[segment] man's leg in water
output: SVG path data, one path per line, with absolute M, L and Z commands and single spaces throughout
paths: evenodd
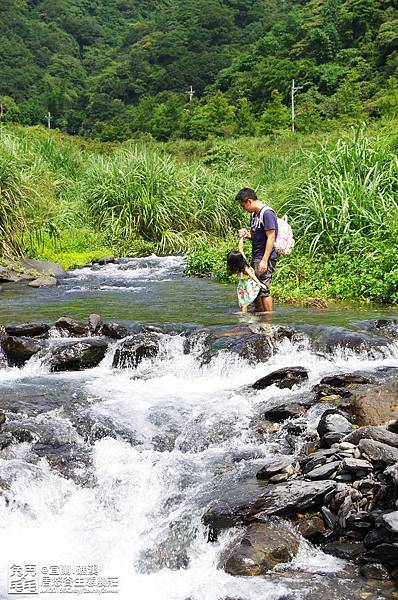
M 273 302 L 272 297 L 270 294 L 270 288 L 272 279 L 272 275 L 275 268 L 276 262 L 275 260 L 270 260 L 268 264 L 268 268 L 266 272 L 259 274 L 258 269 L 259 261 L 254 261 L 253 265 L 257 276 L 260 281 L 267 287 L 267 291 L 261 290 L 255 301 L 255 306 L 256 312 L 273 312 Z
M 262 311 L 265 312 L 272 312 L 273 310 L 273 303 L 272 296 L 269 296 L 265 297 L 263 296 L 259 298 L 261 301 L 262 307 Z

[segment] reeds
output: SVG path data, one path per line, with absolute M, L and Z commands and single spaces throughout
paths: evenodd
M 302 245 L 309 247 L 312 253 L 321 250 L 329 252 L 345 252 L 353 246 L 352 242 L 360 237 L 366 238 L 373 237 L 386 240 L 391 239 L 395 241 L 398 222 L 398 161 L 396 155 L 377 138 L 367 138 L 360 130 L 351 138 L 338 140 L 334 147 L 322 146 L 317 153 L 312 153 L 309 157 L 310 170 L 306 180 L 284 204 L 282 209 L 291 215 L 297 236 Z

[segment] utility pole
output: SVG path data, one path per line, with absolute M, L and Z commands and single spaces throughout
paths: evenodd
M 47 119 L 47 126 L 49 130 L 51 127 L 51 123 L 52 117 L 50 112 L 48 112 Z
M 189 101 L 191 102 L 195 93 L 195 91 L 193 89 L 192 85 L 191 85 L 189 90 L 186 92 L 189 96 Z
M 291 91 L 291 116 L 292 132 L 296 131 L 295 130 L 295 93 L 299 90 L 303 89 L 303 86 L 295 86 L 295 81 L 293 78 L 292 82 Z

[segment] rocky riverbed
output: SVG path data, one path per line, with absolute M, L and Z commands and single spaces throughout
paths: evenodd
M 251 314 L 242 320 L 233 311 L 233 290 L 210 281 L 185 279 L 182 257 L 151 257 L 87 267 L 61 277 L 57 286 L 32 290 L 22 282 L 4 284 L 0 309 L 0 455 L 0 597 L 8 598 L 7 568 L 9 564 L 66 565 L 99 565 L 101 574 L 118 578 L 119 598 L 129 600 L 132 592 L 148 600 L 285 600 L 394 598 L 397 593 L 396 528 L 398 328 L 394 314 L 317 311 L 279 307 L 271 322 Z M 52 598 L 65 597 L 54 588 Z
M 398 573 L 398 511 L 397 507 L 398 461 L 398 363 L 395 359 L 398 321 L 390 320 L 363 323 L 363 334 L 342 332 L 336 341 L 336 332 L 317 335 L 290 327 L 260 323 L 257 329 L 247 324 L 206 328 L 169 325 L 157 326 L 137 323 L 127 326 L 104 320 L 92 313 L 85 322 L 63 316 L 54 322 L 7 324 L 0 335 L 0 367 L 4 376 L 18 381 L 18 374 L 28 373 L 29 393 L 0 386 L 0 452 L 3 466 L 0 487 L 5 512 L 21 503 L 3 465 L 10 465 L 24 448 L 28 465 L 38 465 L 42 459 L 62 478 L 73 481 L 81 489 L 95 489 L 98 483 L 94 465 L 96 444 L 112 438 L 135 449 L 141 445 L 140 432 L 100 414 L 93 418 L 85 392 L 71 392 L 70 380 L 59 380 L 61 373 L 94 372 L 104 367 L 112 378 L 123 372 L 135 381 L 144 379 L 170 357 L 171 347 L 177 343 L 183 365 L 183 355 L 194 359 L 202 373 L 218 367 L 228 370 L 225 361 L 254 370 L 234 392 L 242 397 L 256 398 L 255 409 L 244 423 L 251 443 L 223 458 L 222 477 L 201 489 L 198 509 L 187 532 L 174 536 L 188 517 L 176 519 L 176 530 L 137 558 L 140 571 L 187 569 L 193 559 L 188 549 L 202 527 L 210 555 L 217 547 L 217 567 L 233 577 L 276 579 L 283 585 L 289 571 L 278 571 L 282 565 L 294 565 L 303 550 L 304 539 L 314 548 L 351 564 L 351 578 L 367 597 L 393 597 Z M 151 446 L 161 453 L 179 452 L 186 457 L 212 447 L 221 447 L 235 436 L 224 413 L 224 426 L 199 433 L 211 415 L 202 413 L 194 431 L 180 438 L 181 426 L 167 425 L 169 417 L 163 410 L 159 416 L 163 426 L 151 439 Z M 333 371 L 336 358 L 340 355 L 338 371 L 313 382 L 310 368 L 298 358 L 310 355 Z M 299 578 L 282 593 L 272 588 L 275 598 L 297 598 L 304 593 Z M 272 370 L 280 354 L 286 358 L 286 348 L 294 349 L 294 363 Z M 366 368 L 344 370 L 344 353 L 348 362 L 357 356 Z M 255 591 L 243 591 L 237 598 L 256 598 Z M 67 422 L 55 426 L 60 414 L 68 416 Z M 177 507 L 181 501 L 177 496 L 166 499 Z M 228 468 L 228 461 L 242 466 L 238 470 Z M 42 397 L 31 393 L 42 386 Z M 43 416 L 56 415 L 55 423 Z M 268 448 L 264 459 L 261 444 Z M 54 377 L 54 392 L 48 385 Z M 261 368 L 268 372 L 259 377 Z

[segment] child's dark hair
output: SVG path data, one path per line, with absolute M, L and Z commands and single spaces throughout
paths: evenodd
M 228 275 L 230 276 L 239 272 L 244 272 L 245 267 L 249 267 L 249 265 L 242 254 L 238 251 L 232 251 L 227 255 L 227 259 Z

